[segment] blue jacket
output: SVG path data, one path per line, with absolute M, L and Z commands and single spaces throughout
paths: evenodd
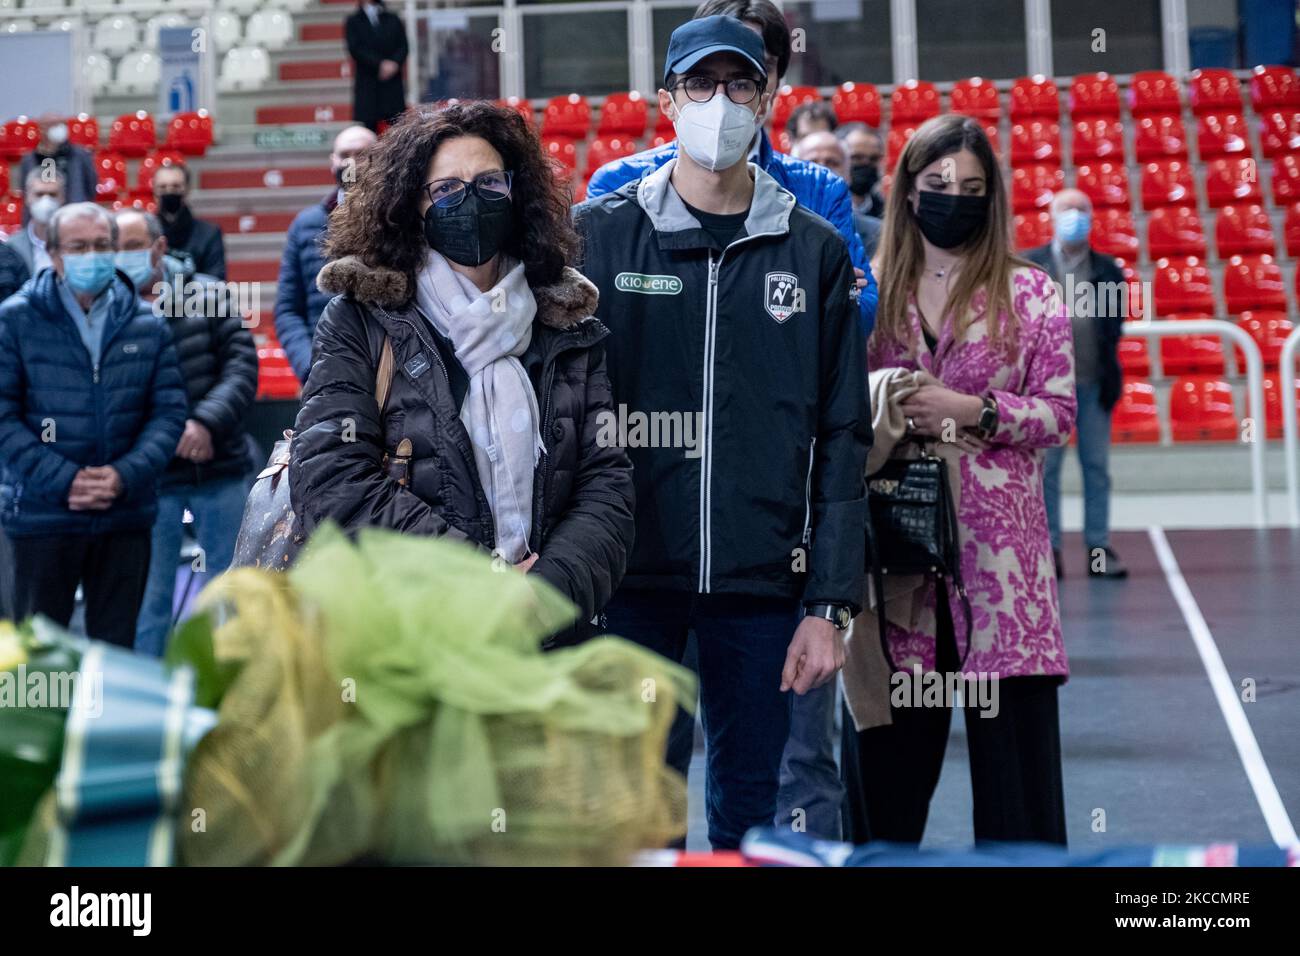
M 157 482 L 172 458 L 185 423 L 188 402 L 167 323 L 151 315 L 138 315 L 138 301 L 131 283 L 120 272 L 114 279 L 98 365 L 93 364 L 76 326 L 60 301 L 55 272 L 47 267 L 0 306 L 0 519 L 8 535 L 87 534 L 150 529 L 157 511 Z M 66 504 L 70 485 L 81 466 L 112 465 L 120 474 L 125 490 L 107 510 L 71 511 Z
M 861 292 L 858 300 L 864 336 L 869 336 L 873 327 L 879 292 L 867 256 L 855 226 L 851 199 L 846 183 L 827 168 L 774 151 L 765 131 L 760 133 L 760 144 L 756 164 L 775 179 L 779 185 L 791 192 L 799 203 L 831 223 L 847 243 L 851 263 L 866 274 L 867 285 Z M 676 140 L 667 144 L 607 163 L 593 174 L 587 186 L 586 198 L 594 198 L 616 190 L 628 182 L 641 178 L 677 156 Z
M 325 200 L 300 212 L 291 223 L 283 253 L 278 281 L 274 320 L 276 335 L 298 380 L 305 383 L 311 366 L 311 345 L 316 325 L 325 307 L 332 297 L 320 291 L 316 283 L 317 276 L 325 261 L 321 247 L 326 231 L 329 213 L 335 208 L 337 193 L 332 193 Z

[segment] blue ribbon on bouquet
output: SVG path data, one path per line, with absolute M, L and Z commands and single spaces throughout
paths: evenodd
M 216 712 L 194 705 L 194 674 L 188 667 L 166 668 L 160 660 L 97 641 L 89 641 L 75 680 L 75 697 L 68 709 L 61 765 L 55 781 L 57 821 L 50 837 L 46 863 L 53 866 L 169 866 L 174 860 L 176 819 L 186 761 L 196 743 L 217 723 Z

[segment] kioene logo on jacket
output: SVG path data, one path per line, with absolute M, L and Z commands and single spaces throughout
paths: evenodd
M 615 289 L 619 291 L 646 294 L 675 295 L 681 293 L 683 286 L 682 280 L 678 277 L 670 275 L 651 275 L 628 272 L 621 272 L 615 276 Z

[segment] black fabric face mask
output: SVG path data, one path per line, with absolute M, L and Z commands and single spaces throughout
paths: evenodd
M 879 173 L 877 167 L 874 163 L 865 163 L 867 164 L 854 165 L 850 167 L 849 187 L 852 194 L 861 197 L 868 195 L 879 180 Z
M 446 209 L 431 205 L 424 215 L 423 226 L 425 239 L 431 248 L 451 261 L 464 266 L 478 266 L 488 261 L 498 253 L 512 230 L 512 203 L 508 200 L 485 201 L 471 191 L 458 206 Z
M 951 194 L 918 189 L 918 204 L 915 214 L 924 237 L 937 248 L 949 249 L 964 245 L 982 226 L 988 217 L 989 195 L 973 195 Z
M 159 206 L 161 210 L 169 216 L 174 215 L 179 212 L 184 202 L 184 196 L 178 193 L 168 193 L 159 196 Z

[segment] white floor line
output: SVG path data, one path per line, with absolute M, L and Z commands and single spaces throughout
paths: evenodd
M 1181 611 L 1206 671 L 1214 693 L 1274 842 L 1281 847 L 1297 846 L 1300 840 L 1279 794 L 1213 636 L 1191 591 L 1184 578 L 1162 527 L 1154 525 L 1148 528 L 1149 537 L 1172 594 Z

